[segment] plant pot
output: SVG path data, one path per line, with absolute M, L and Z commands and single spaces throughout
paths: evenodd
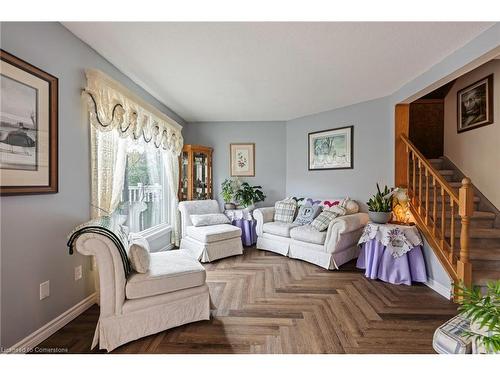
M 255 208 L 255 204 L 252 204 L 244 208 L 246 211 L 253 211 Z
M 225 203 L 224 207 L 225 207 L 226 210 L 232 210 L 236 209 L 236 205 L 233 203 Z
M 390 221 L 392 214 L 392 212 L 378 212 L 370 211 L 368 212 L 370 220 L 374 223 L 381 224 L 385 224 Z

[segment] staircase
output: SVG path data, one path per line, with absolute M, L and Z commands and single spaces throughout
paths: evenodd
M 489 202 L 485 202 L 485 198 L 481 196 L 480 192 L 474 189 L 473 204 L 473 211 L 470 218 L 469 233 L 469 258 L 472 265 L 472 284 L 484 287 L 489 280 L 500 280 L 500 228 L 497 227 L 500 220 L 498 212 Z M 463 177 L 463 173 L 450 163 L 445 158 L 429 159 L 431 164 L 448 182 L 451 187 L 458 193 L 459 189 L 462 185 L 461 181 Z M 454 216 L 456 229 L 455 234 L 456 240 L 454 241 L 455 249 L 458 250 L 461 222 L 460 217 L 457 212 Z M 451 209 L 447 205 L 446 212 L 446 219 L 451 219 Z M 449 229 L 446 233 L 446 240 L 451 242 Z M 437 210 L 440 211 L 440 202 L 438 198 Z M 429 197 L 431 201 L 433 197 Z
M 401 132 L 397 146 L 396 175 L 399 186 L 407 186 L 409 199 L 409 208 L 420 231 L 425 237 L 455 286 L 460 284 L 485 286 L 488 281 L 500 279 L 500 221 L 498 217 L 499 212 L 474 187 L 470 179 L 465 176 L 445 158 L 429 160 L 421 153 L 405 134 Z

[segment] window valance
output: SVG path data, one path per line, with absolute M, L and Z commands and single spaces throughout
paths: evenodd
M 182 150 L 183 140 L 181 133 L 182 126 L 132 93 L 126 88 L 100 71 L 92 69 L 86 70 L 87 84 L 83 92 L 89 97 L 90 123 L 101 131 L 110 131 L 116 128 L 121 137 L 130 137 L 136 140 L 142 139 L 147 143 L 171 152 L 178 156 Z

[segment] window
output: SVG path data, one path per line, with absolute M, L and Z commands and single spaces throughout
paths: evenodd
M 120 204 L 120 210 L 122 214 L 127 216 L 126 224 L 129 228 L 130 232 L 142 232 L 168 223 L 168 200 L 169 195 L 166 171 L 163 160 L 162 151 L 157 148 L 141 142 L 128 141 L 127 154 L 124 181 Z

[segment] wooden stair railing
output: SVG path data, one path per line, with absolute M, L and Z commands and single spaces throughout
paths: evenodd
M 472 269 L 469 256 L 470 219 L 473 213 L 473 190 L 470 178 L 464 178 L 457 194 L 445 179 L 420 152 L 405 134 L 400 134 L 401 139 L 405 146 L 407 161 L 407 187 L 410 200 L 409 206 L 417 225 L 431 246 L 455 285 L 461 282 L 470 287 L 472 276 Z M 456 235 L 455 220 L 457 209 L 461 220 L 459 251 L 457 255 L 455 239 Z M 447 204 L 450 211 L 449 219 L 447 219 Z

